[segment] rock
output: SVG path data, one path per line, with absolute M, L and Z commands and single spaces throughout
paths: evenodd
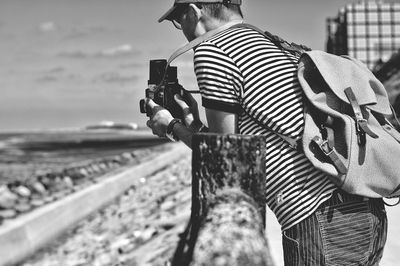
M 80 168 L 75 168 L 77 167 L 70 169 L 66 171 L 64 171 L 64 174 L 71 177 L 74 181 L 79 180 L 85 177 L 85 175 L 84 174 L 80 172 Z
M 169 211 L 176 207 L 176 203 L 174 201 L 168 200 L 161 204 L 160 209 L 163 211 Z
M 45 204 L 45 201 L 41 199 L 32 199 L 30 202 L 30 204 L 34 207 L 39 207 Z
M 59 190 L 61 191 L 57 191 L 53 193 L 53 197 L 58 200 L 59 199 L 61 199 L 66 196 L 69 192 L 66 190 Z
M 29 203 L 30 201 L 30 199 L 25 197 L 19 197 L 17 201 L 17 205 L 19 203 Z
M 121 155 L 121 158 L 125 161 L 129 161 L 133 159 L 131 153 L 125 152 Z
M 107 163 L 106 161 L 107 168 L 113 168 L 115 166 L 114 162 L 110 161 L 108 161 Z
M 46 175 L 47 176 L 42 176 L 38 177 L 38 181 L 42 184 L 43 184 L 47 191 L 51 186 L 52 184 L 52 180 Z
M 95 164 L 92 164 L 93 171 L 96 173 L 100 173 L 101 171 L 101 169 L 97 163 L 93 163 Z
M 108 169 L 106 168 L 108 168 L 106 163 L 102 162 L 100 164 L 99 162 L 99 167 L 101 171 L 104 171 Z
M 15 210 L 19 213 L 24 213 L 29 211 L 33 208 L 32 207 L 29 203 L 18 203 L 14 206 L 14 210 Z
M 118 250 L 118 253 L 120 249 L 123 250 L 124 250 L 124 247 L 129 245 L 131 244 L 131 240 L 128 238 L 123 238 L 119 239 L 111 244 L 111 249 L 114 250 Z
M 118 249 L 118 253 L 121 254 L 128 254 L 132 251 L 137 247 L 134 243 L 129 243 L 129 244 L 122 246 L 119 248 Z
M 89 165 L 84 168 L 87 170 L 87 171 L 89 175 L 90 176 L 94 174 L 94 169 L 93 171 L 92 165 Z
M 12 209 L 1 209 L 0 212 L 0 217 L 4 218 L 5 219 L 11 219 L 17 216 L 17 214 L 16 210 Z
M 81 168 L 77 171 L 84 177 L 88 177 L 90 175 L 88 171 L 86 170 L 88 169 L 86 169 L 82 167 L 83 168 Z
M 120 164 L 122 160 L 121 156 L 117 155 L 118 156 L 114 156 L 112 159 L 112 162 L 115 163 Z
M 70 177 L 68 176 L 64 176 L 63 179 L 63 181 L 67 188 L 73 189 L 72 188 L 74 187 L 74 183 Z
M 43 200 L 46 204 L 47 203 L 53 202 L 56 198 L 52 195 L 48 195 L 44 197 Z
M 19 186 L 13 187 L 12 186 L 12 191 L 18 195 L 18 196 L 28 198 L 26 197 L 30 197 L 32 193 L 26 186 L 20 185 Z
M 122 265 L 130 266 L 134 266 L 139 265 L 136 259 L 131 257 L 129 254 L 127 255 L 120 255 L 119 258 L 119 263 L 121 264 L 115 264 L 117 265 L 124 266 Z M 164 265 L 167 266 L 171 266 L 169 265 Z
M 13 207 L 16 203 L 18 199 L 18 196 L 12 192 L 11 192 L 7 186 L 1 186 L 0 189 L 0 207 L 4 209 L 8 209 Z
M 152 237 L 158 234 L 158 230 L 153 227 L 150 227 L 142 231 L 135 231 L 133 235 L 136 237 L 136 242 L 141 244 L 142 243 L 149 241 Z
M 137 187 L 133 186 L 131 187 L 127 190 L 124 192 L 124 195 L 128 196 L 132 196 L 135 192 L 136 188 Z
M 38 194 L 40 195 L 44 195 L 48 193 L 48 192 L 45 187 L 41 182 L 37 181 L 38 182 L 35 182 L 31 184 L 31 188 L 33 192 Z

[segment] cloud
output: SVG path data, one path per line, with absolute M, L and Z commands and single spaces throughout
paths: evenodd
M 119 68 L 124 69 L 129 69 L 134 68 L 132 69 L 141 68 L 147 66 L 148 64 L 147 62 L 143 61 L 144 62 L 140 62 L 124 63 L 119 65 Z
M 93 80 L 93 82 L 115 83 L 120 84 L 124 84 L 138 81 L 139 77 L 138 76 L 134 76 L 122 75 L 120 73 L 116 72 L 106 72 L 96 76 Z
M 91 54 L 86 52 L 80 51 L 64 51 L 59 53 L 59 56 L 63 57 L 72 58 L 81 59 L 86 58 L 91 56 Z
M 43 71 L 40 75 L 36 80 L 39 83 L 62 82 L 77 81 L 81 81 L 85 79 L 79 74 L 73 73 L 69 73 L 66 68 L 60 66 L 58 67 L 50 68 L 50 69 Z
M 131 45 L 129 44 L 122 44 L 122 45 L 115 47 L 111 47 L 113 48 L 106 49 L 100 52 L 100 55 L 107 57 L 123 56 L 128 54 L 132 54 L 133 53 L 133 49 Z
M 141 54 L 141 51 L 133 49 L 132 45 L 128 44 L 123 44 L 118 46 L 109 48 L 99 51 L 95 52 L 83 51 L 75 50 L 77 51 L 63 51 L 58 54 L 60 56 L 64 57 L 80 59 L 89 58 L 115 58 L 124 57 Z
M 52 68 L 46 71 L 46 73 L 61 73 L 65 72 L 66 69 L 63 67 L 56 67 Z
M 40 83 L 46 83 L 55 82 L 59 81 L 59 77 L 54 76 L 50 75 L 45 75 L 43 76 L 38 78 L 36 81 Z
M 79 28 L 73 27 L 65 36 L 66 39 L 75 39 L 87 37 L 92 35 L 108 31 L 109 30 L 105 28 L 100 26 L 83 26 Z
M 43 22 L 39 24 L 38 28 L 40 32 L 46 33 L 53 32 L 57 31 L 58 29 L 57 25 L 54 22 L 50 21 L 46 21 L 48 22 Z

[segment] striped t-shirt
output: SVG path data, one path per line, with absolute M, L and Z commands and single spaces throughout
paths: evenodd
M 303 94 L 297 78 L 297 66 L 298 58 L 287 52 L 282 51 L 268 39 L 253 29 L 242 27 L 236 27 L 224 31 L 202 43 L 195 49 L 194 60 L 195 71 L 202 98 L 202 104 L 206 108 L 238 114 L 238 133 L 248 135 L 264 135 L 267 140 L 266 171 L 266 195 L 267 205 L 275 214 L 283 230 L 287 229 L 303 220 L 313 213 L 320 204 L 329 199 L 335 187 L 325 174 L 314 168 L 303 153 L 292 148 L 277 135 L 273 131 L 295 139 L 300 138 L 302 134 L 304 125 L 303 110 Z

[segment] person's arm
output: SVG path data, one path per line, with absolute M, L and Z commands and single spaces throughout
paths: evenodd
M 225 134 L 233 134 L 238 133 L 238 117 L 242 110 L 240 102 L 243 80 L 240 70 L 232 59 L 222 50 L 213 43 L 204 42 L 196 48 L 194 59 L 194 68 L 202 99 L 202 105 L 205 109 L 209 132 Z
M 206 108 L 206 116 L 209 128 L 209 132 L 225 134 L 233 134 L 238 132 L 237 127 L 237 115 L 233 113 L 230 113 L 222 111 Z
M 179 141 L 181 141 L 185 144 L 190 148 L 192 148 L 192 138 L 194 134 L 195 133 L 183 124 L 181 123 L 175 123 L 172 130 L 173 131 L 173 135 L 177 137 Z
M 207 131 L 213 133 L 228 134 L 232 134 L 237 133 L 237 115 L 235 114 L 214 110 L 210 109 L 206 109 L 206 115 L 209 127 Z M 192 137 L 198 131 L 195 131 L 189 127 L 187 127 L 181 123 L 175 123 L 172 130 L 173 131 L 173 135 L 177 137 L 181 141 L 185 143 L 188 147 L 192 148 Z
M 227 134 L 234 133 L 238 133 L 237 126 L 237 114 L 222 111 L 214 110 L 216 109 L 205 108 L 206 119 L 207 119 L 208 128 L 200 121 L 197 102 L 190 94 L 189 94 L 185 96 L 186 100 L 185 102 L 179 95 L 175 95 L 175 99 L 178 104 L 184 111 L 184 122 L 187 127 L 194 133 L 200 132 L 207 132 Z M 179 134 L 183 134 L 181 135 L 186 138 L 184 130 L 178 127 L 177 132 Z
M 209 128 L 201 131 L 206 131 L 214 133 L 229 134 L 237 133 L 237 115 L 232 113 L 225 112 L 212 109 L 206 108 L 206 116 Z M 192 140 L 193 134 L 197 133 L 204 126 L 198 118 L 196 113 L 187 112 L 185 115 L 185 120 L 181 123 L 175 123 L 172 129 L 173 135 L 186 144 L 190 149 L 192 146 Z M 152 100 L 148 100 L 148 106 L 152 109 L 153 115 L 147 123 L 148 127 L 151 128 L 154 134 L 160 137 L 165 137 L 166 135 L 168 126 L 174 118 L 172 116 L 169 111 L 156 104 Z M 181 106 L 182 110 L 190 107 L 183 101 L 179 102 L 180 99 L 177 99 L 177 103 Z M 191 104 L 190 108 L 192 109 L 193 105 Z M 187 126 L 183 123 L 189 124 Z

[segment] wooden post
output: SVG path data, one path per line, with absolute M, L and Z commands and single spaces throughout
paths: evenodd
M 265 223 L 265 162 L 266 146 L 264 137 L 237 135 L 198 134 L 193 137 L 192 144 L 193 149 L 192 164 L 192 213 L 190 222 L 186 230 L 182 235 L 172 263 L 174 265 L 228 265 L 232 266 L 247 265 L 273 265 L 264 233 Z

